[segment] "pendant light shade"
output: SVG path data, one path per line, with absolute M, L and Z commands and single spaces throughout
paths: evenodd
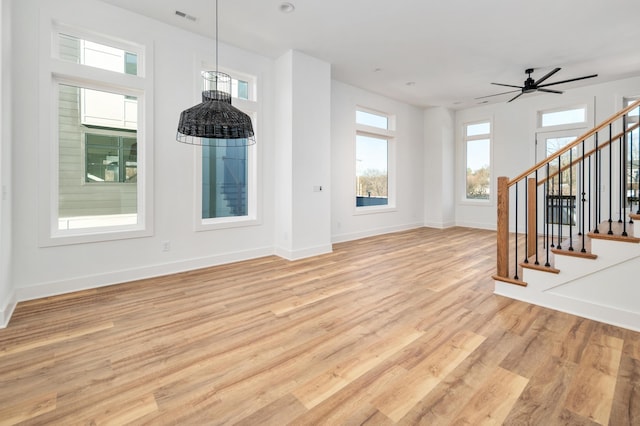
M 215 71 L 206 71 L 202 73 L 205 89 L 202 93 L 202 102 L 182 112 L 180 117 L 176 139 L 179 142 L 196 145 L 219 146 L 243 146 L 255 144 L 255 140 L 251 117 L 231 105 L 231 77 L 227 74 Z
M 181 113 L 177 131 L 176 141 L 193 145 L 216 146 L 247 146 L 255 143 L 254 130 L 249 116 L 233 106 L 231 101 L 232 97 L 231 92 L 232 80 L 229 75 L 218 71 L 218 1 L 216 0 L 216 71 L 202 71 L 204 82 L 201 103 L 185 110 Z

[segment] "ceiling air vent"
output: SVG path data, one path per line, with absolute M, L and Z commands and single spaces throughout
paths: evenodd
M 186 19 L 194 22 L 196 21 L 196 17 L 190 15 L 180 11 L 176 10 L 175 12 L 175 16 L 176 15 Z

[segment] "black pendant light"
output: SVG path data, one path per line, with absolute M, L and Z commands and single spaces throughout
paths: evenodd
M 250 117 L 238 109 L 232 106 L 231 99 L 231 88 L 232 80 L 229 75 L 218 71 L 218 0 L 216 0 L 216 70 L 201 72 L 205 83 L 201 103 L 183 111 L 180 116 L 176 138 L 178 142 L 195 145 L 214 146 L 247 146 L 255 143 L 254 133 Z

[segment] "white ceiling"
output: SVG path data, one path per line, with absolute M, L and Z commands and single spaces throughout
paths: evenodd
M 219 0 L 219 37 L 223 42 L 270 57 L 276 58 L 291 48 L 332 63 L 332 78 L 417 106 L 444 106 L 456 109 L 477 105 L 480 101 L 473 98 L 510 90 L 489 84 L 493 82 L 521 85 L 526 77 L 524 69 L 535 68 L 534 79 L 541 77 L 556 66 L 563 69 L 544 83 L 568 79 L 598 73 L 598 78 L 549 87 L 553 89 L 564 89 L 640 75 L 640 3 L 636 0 L 301 0 L 290 0 L 296 10 L 288 15 L 279 11 L 282 0 Z M 214 37 L 215 0 L 102 0 L 109 3 L 194 32 Z M 486 99 L 492 102 L 505 102 L 514 95 L 503 95 Z M 176 16 L 176 9 L 194 17 L 196 22 Z M 530 94 L 525 96 L 559 96 L 554 94 Z

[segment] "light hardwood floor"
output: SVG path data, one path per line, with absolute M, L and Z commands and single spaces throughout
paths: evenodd
M 253 425 L 428 424 L 640 425 L 640 335 L 630 331 L 493 295 L 492 275 L 495 271 L 495 232 L 459 228 L 440 230 L 424 228 L 334 245 L 334 253 L 294 262 L 271 257 L 108 287 L 19 304 L 8 328 L 0 331 L 0 424 L 165 424 L 194 425 L 233 424 Z

